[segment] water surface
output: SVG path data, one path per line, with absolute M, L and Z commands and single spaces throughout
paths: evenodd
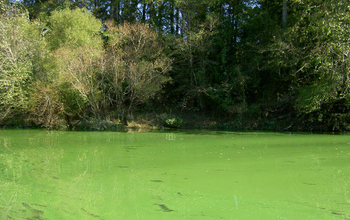
M 210 132 L 138 133 L 86 132 L 59 132 L 31 130 L 1 130 L 0 135 L 0 219 L 60 220 L 65 219 L 119 220 L 136 219 L 149 220 L 160 219 L 173 220 L 184 219 L 226 219 L 241 220 L 258 219 L 263 220 L 286 219 L 331 220 L 350 219 L 350 135 L 320 135 L 265 133 Z

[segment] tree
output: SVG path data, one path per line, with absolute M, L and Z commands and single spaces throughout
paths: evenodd
M 97 117 L 101 114 L 100 87 L 101 82 L 99 78 L 103 73 L 104 63 L 103 42 L 100 33 L 103 24 L 84 9 L 77 9 L 71 10 L 66 8 L 58 11 L 54 11 L 48 20 L 51 31 L 47 37 L 49 44 L 58 66 L 58 78 L 56 82 L 66 85 L 60 88 L 67 88 L 69 93 L 71 90 L 66 83 L 69 83 L 79 96 L 75 101 L 79 103 L 80 113 L 87 107 L 82 105 L 80 101 L 84 100 L 91 110 L 92 114 Z M 63 103 L 66 105 L 70 105 L 70 103 Z
M 47 25 L 42 33 L 45 37 L 46 47 L 42 51 L 41 59 L 38 59 L 37 66 L 34 70 L 35 76 L 35 80 L 32 85 L 32 93 L 29 98 L 30 115 L 29 119 L 39 125 L 50 128 L 55 127 L 59 127 L 64 124 L 72 125 L 72 119 L 76 118 L 80 119 L 92 115 L 99 118 L 103 109 L 100 98 L 99 77 L 103 71 L 103 42 L 100 33 L 103 24 L 84 9 L 73 9 L 66 8 L 59 10 L 53 11 L 51 15 L 46 18 Z
M 40 28 L 40 24 L 36 22 L 30 22 L 27 12 L 21 8 L 17 3 L 13 5 L 3 5 L 6 9 L 6 13 L 0 13 L 0 97 L 0 121 L 18 114 L 26 112 L 27 108 L 30 84 L 33 79 L 34 60 L 36 56 L 40 55 L 40 50 L 42 41 L 42 37 L 39 32 Z
M 166 74 L 171 68 L 171 60 L 164 54 L 162 46 L 157 37 L 157 35 L 147 24 L 143 24 L 138 22 L 134 23 L 130 23 L 126 22 L 116 27 L 111 20 L 107 23 L 108 29 L 108 65 L 111 76 L 111 80 L 114 90 L 114 98 L 110 99 L 114 101 L 114 106 L 117 106 L 123 114 L 131 114 L 131 111 L 138 105 L 143 104 L 154 97 L 162 88 L 169 78 Z
M 277 56 L 285 58 L 283 60 L 279 59 L 279 63 L 289 70 L 290 75 L 294 77 L 291 91 L 296 96 L 295 105 L 296 110 L 302 115 L 311 115 L 313 121 L 323 122 L 322 129 L 347 129 L 347 124 L 350 118 L 347 112 L 350 108 L 348 95 L 350 86 L 349 75 L 350 69 L 348 55 L 350 51 L 349 43 L 349 24 L 350 20 L 349 11 L 349 3 L 334 1 L 324 1 L 322 5 L 317 2 L 311 1 L 307 3 L 300 3 L 296 6 L 303 9 L 299 11 L 300 13 L 300 19 L 295 22 L 293 26 L 282 35 L 282 38 L 276 39 L 275 48 L 276 55 L 274 59 L 277 61 Z

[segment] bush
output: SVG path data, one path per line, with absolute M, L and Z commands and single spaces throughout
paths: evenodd
M 178 128 L 182 127 L 184 123 L 183 119 L 182 119 L 178 117 L 170 117 L 172 118 L 168 118 L 164 121 L 163 125 L 166 127 L 173 128 Z

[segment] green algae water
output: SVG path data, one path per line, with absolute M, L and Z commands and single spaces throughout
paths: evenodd
M 2 130 L 0 134 L 0 219 L 59 220 L 63 219 L 120 220 L 140 220 L 219 219 L 242 220 L 256 219 L 265 220 L 284 219 L 331 220 L 350 219 L 350 135 L 334 135 L 218 132 L 132 133 L 86 132 L 60 132 L 29 130 Z

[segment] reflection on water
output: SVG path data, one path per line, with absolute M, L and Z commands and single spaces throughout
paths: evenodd
M 343 135 L 299 135 L 264 133 L 205 132 L 149 133 L 63 132 L 6 130 L 0 132 L 0 219 L 141 219 L 282 219 L 350 219 L 350 137 Z

